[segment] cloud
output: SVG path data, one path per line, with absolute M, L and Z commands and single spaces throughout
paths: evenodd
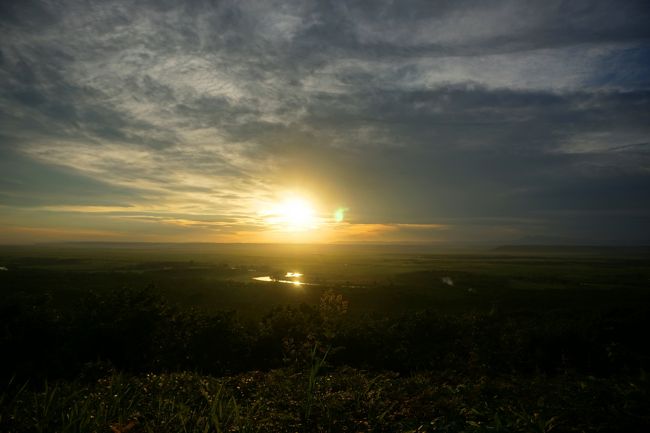
M 354 232 L 394 240 L 411 237 L 404 225 L 445 225 L 447 239 L 530 235 L 573 231 L 580 220 L 583 237 L 647 239 L 650 234 L 639 222 L 610 232 L 596 212 L 618 210 L 634 221 L 645 221 L 650 188 L 647 120 L 650 109 L 648 2 L 580 1 L 571 2 L 383 1 L 334 2 L 314 1 L 229 2 L 62 1 L 3 2 L 0 12 L 0 152 L 4 169 L 0 181 L 0 199 L 17 212 L 31 207 L 47 226 L 52 206 L 77 206 L 73 219 L 92 215 L 93 224 L 136 236 L 139 231 L 120 225 L 145 214 L 136 227 L 190 235 L 220 231 L 234 239 L 254 236 L 262 229 L 248 215 L 256 215 L 258 202 L 272 200 L 285 189 L 311 190 L 324 208 L 350 207 L 350 236 L 361 239 Z M 133 211 L 116 223 L 115 212 Z

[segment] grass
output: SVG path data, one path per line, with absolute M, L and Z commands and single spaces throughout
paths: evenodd
M 28 387 L 8 388 L 1 394 L 0 430 L 4 432 L 158 432 L 251 432 L 255 431 L 294 432 L 334 432 L 341 431 L 374 432 L 408 431 L 417 432 L 449 431 L 458 432 L 551 432 L 642 431 L 650 426 L 650 416 L 647 412 L 648 382 L 642 377 L 613 380 L 579 376 L 547 377 L 491 377 L 481 376 L 461 378 L 450 373 L 421 373 L 405 376 L 343 368 L 316 375 L 311 371 L 285 369 L 216 378 L 192 373 L 152 374 L 138 376 L 112 375 L 91 383 L 59 381 L 37 390 Z M 304 415 L 309 400 L 309 417 Z M 304 391 L 306 386 L 312 386 L 306 396 Z
M 92 384 L 59 381 L 34 390 L 24 385 L 15 390 L 10 387 L 2 393 L 3 408 L 0 423 L 3 432 L 60 432 L 64 433 L 106 432 L 124 433 L 128 431 L 151 432 L 179 432 L 188 433 L 237 431 L 246 432 L 259 431 L 252 421 L 255 405 L 242 406 L 225 387 L 221 381 L 210 377 L 184 373 L 160 375 L 150 374 L 137 377 L 116 374 L 99 380 Z
M 321 369 L 325 364 L 328 355 L 332 347 L 325 349 L 321 356 L 317 342 L 311 351 L 310 357 L 311 365 L 309 371 L 308 380 L 303 413 L 303 425 L 309 425 L 311 421 L 311 416 L 314 403 L 315 392 L 317 383 L 318 375 Z

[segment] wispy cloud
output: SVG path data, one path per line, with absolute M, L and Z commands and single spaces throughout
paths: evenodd
M 3 3 L 0 12 L 0 166 L 0 198 L 7 211 L 2 224 L 17 224 L 17 217 L 31 211 L 35 227 L 61 226 L 52 213 L 69 215 L 82 233 L 88 225 L 124 236 L 170 239 L 220 233 L 225 240 L 251 240 L 265 230 L 255 218 L 260 205 L 288 189 L 309 190 L 328 213 L 343 205 L 351 209 L 345 230 L 339 226 L 337 238 L 407 240 L 417 236 L 435 239 L 513 238 L 528 234 L 580 231 L 585 238 L 649 238 L 647 222 L 650 155 L 640 143 L 650 142 L 649 6 L 645 1 L 524 2 L 512 1 L 476 2 L 380 1 L 344 3 L 315 1 L 221 2 L 44 1 Z M 594 213 L 612 206 L 628 215 L 626 229 L 614 229 Z M 493 221 L 487 226 L 467 223 L 471 218 Z M 436 227 L 452 227 L 442 235 Z

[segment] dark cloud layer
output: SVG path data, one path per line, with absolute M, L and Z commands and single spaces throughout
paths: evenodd
M 323 211 L 348 206 L 351 224 L 391 227 L 445 227 L 444 231 L 423 232 L 420 239 L 509 241 L 530 236 L 575 239 L 587 242 L 645 242 L 650 240 L 650 25 L 650 7 L 646 1 L 407 1 L 307 2 L 173 1 L 130 2 L 125 0 L 96 2 L 59 0 L 0 2 L 0 155 L 0 202 L 5 215 L 0 221 L 7 228 L 22 227 L 19 217 L 27 212 L 43 227 L 60 227 L 51 212 L 64 212 L 73 231 L 74 223 L 127 237 L 160 229 L 161 239 L 181 240 L 187 234 L 234 240 L 238 233 L 264 229 L 255 216 L 257 204 L 288 188 L 312 191 Z

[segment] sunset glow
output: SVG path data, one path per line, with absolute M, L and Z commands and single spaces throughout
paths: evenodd
M 646 374 L 650 361 L 642 330 L 650 323 L 650 0 L 461 1 L 193 0 L 0 0 L 0 313 L 0 381 L 0 432 L 109 431 L 116 433 L 255 430 L 275 432 L 344 431 L 650 431 Z
M 606 0 L 573 11 L 539 2 L 523 6 L 516 2 L 379 2 L 190 2 L 115 2 L 10 1 L 0 14 L 0 244 L 67 241 L 263 243 L 290 242 L 361 242 L 488 243 L 535 242 L 592 244 L 645 242 L 650 236 L 649 124 L 647 2 L 618 3 Z

